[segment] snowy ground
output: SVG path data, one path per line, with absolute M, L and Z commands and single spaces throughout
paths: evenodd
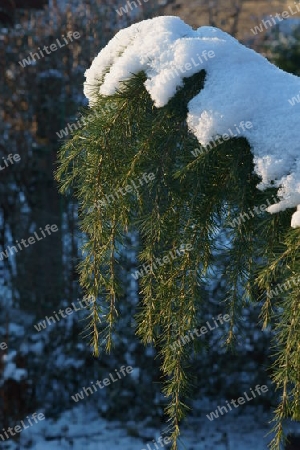
M 129 422 L 123 425 L 118 422 L 110 422 L 100 418 L 96 412 L 90 411 L 84 406 L 78 405 L 73 410 L 65 412 L 58 421 L 46 420 L 42 421 L 20 433 L 20 440 L 19 445 L 10 439 L 0 444 L 0 449 L 15 450 L 27 449 L 36 450 L 72 449 L 79 450 L 153 450 L 162 448 L 158 443 L 156 449 L 152 441 L 157 441 L 163 430 L 153 429 L 144 427 L 143 423 Z M 271 415 L 256 407 L 246 407 L 237 414 L 233 411 L 211 422 L 206 418 L 205 414 L 211 411 L 217 405 L 207 404 L 206 410 L 201 413 L 196 417 L 190 418 L 182 429 L 182 444 L 179 449 L 190 450 L 266 450 L 269 437 L 265 437 L 268 431 L 268 421 Z M 289 429 L 300 432 L 300 424 L 294 424 Z

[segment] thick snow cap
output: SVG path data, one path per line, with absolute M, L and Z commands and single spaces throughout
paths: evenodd
M 207 72 L 204 88 L 188 104 L 187 124 L 201 145 L 205 146 L 217 137 L 233 134 L 247 138 L 254 156 L 255 171 L 261 178 L 258 188 L 262 190 L 268 187 L 277 187 L 280 201 L 268 207 L 267 211 L 275 213 L 300 204 L 300 78 L 282 71 L 256 52 L 244 46 L 232 37 L 219 29 L 211 27 L 200 27 L 195 31 L 178 17 L 164 16 L 140 22 L 118 32 L 108 44 L 94 59 L 91 66 L 85 73 L 84 93 L 92 106 L 99 94 L 110 96 L 120 87 L 120 82 L 130 78 L 133 73 L 144 71 L 147 77 L 145 86 L 157 107 L 163 107 L 176 92 L 177 88 L 183 85 L 183 78 L 188 77 L 203 69 Z M 300 227 L 299 211 L 293 215 L 292 227 Z

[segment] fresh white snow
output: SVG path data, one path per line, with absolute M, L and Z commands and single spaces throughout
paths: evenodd
M 19 434 L 20 440 L 19 445 L 11 439 L 1 443 L 1 448 L 8 450 L 15 450 L 26 448 L 33 450 L 65 450 L 69 449 L 78 450 L 155 450 L 154 443 L 164 430 L 163 426 L 159 429 L 147 426 L 146 422 L 139 422 L 129 421 L 123 424 L 116 421 L 107 421 L 98 415 L 88 404 L 75 406 L 72 410 L 64 412 L 57 421 L 46 419 L 24 430 Z M 220 401 L 213 404 L 206 398 L 205 401 L 201 401 L 202 407 L 198 417 L 191 417 L 182 425 L 182 432 L 179 444 L 179 450 L 267 450 L 267 445 L 272 437 L 266 435 L 270 429 L 267 422 L 270 418 L 270 413 L 263 412 L 262 408 L 252 406 L 246 407 L 238 413 L 231 412 L 211 422 L 206 418 L 205 414 L 216 408 Z M 287 425 L 286 432 L 291 431 L 299 434 L 299 425 L 295 422 Z M 161 447 L 157 446 L 163 450 L 167 450 L 170 446 Z
M 291 226 L 294 228 L 300 227 L 300 205 L 297 206 L 297 211 L 293 214 L 291 222 Z
M 244 46 L 231 36 L 217 28 L 209 27 L 200 27 L 196 31 L 177 17 L 165 16 L 139 22 L 118 32 L 105 48 L 100 51 L 85 74 L 84 92 L 91 106 L 95 104 L 98 93 L 111 96 L 120 86 L 120 82 L 130 78 L 134 74 L 144 70 L 147 77 L 145 86 L 156 106 L 162 108 L 183 84 L 183 78 L 188 77 L 204 69 L 206 73 L 205 87 L 189 103 L 187 121 L 189 127 L 203 147 L 219 136 L 227 134 L 229 129 L 239 130 L 238 135 L 247 138 L 253 153 L 256 173 L 262 178 L 257 188 L 263 190 L 269 187 L 277 187 L 280 201 L 268 207 L 267 212 L 274 213 L 300 205 L 300 167 L 299 112 L 300 104 L 291 105 L 288 100 L 296 96 L 300 89 L 300 78 L 282 71 L 256 52 Z M 293 228 L 300 227 L 300 215 L 297 211 L 292 217 Z M 253 127 L 245 128 L 245 122 L 250 122 Z

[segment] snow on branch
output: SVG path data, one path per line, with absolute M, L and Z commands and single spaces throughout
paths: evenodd
M 261 55 L 239 43 L 236 39 L 219 29 L 211 27 L 202 27 L 194 30 L 177 17 L 167 16 L 146 20 L 119 31 L 103 50 L 98 54 L 85 74 L 84 92 L 91 105 L 95 104 L 98 94 L 109 96 L 116 92 L 121 82 L 142 71 L 146 74 L 145 87 L 149 93 L 156 107 L 163 107 L 183 84 L 183 79 L 205 69 L 206 75 L 204 88 L 188 104 L 187 124 L 201 145 L 205 145 L 231 128 L 247 121 L 254 125 L 250 128 L 244 127 L 241 135 L 247 138 L 253 152 L 256 174 L 262 178 L 257 188 L 263 190 L 269 187 L 277 187 L 280 201 L 268 207 L 267 211 L 274 213 L 300 205 L 300 141 L 299 136 L 300 104 L 291 105 L 288 100 L 296 95 L 300 90 L 300 78 L 280 70 Z M 300 227 L 300 216 L 299 211 L 293 215 L 292 227 Z

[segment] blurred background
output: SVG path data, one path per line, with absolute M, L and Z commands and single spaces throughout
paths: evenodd
M 129 271 L 123 273 L 128 286 L 125 300 L 119 310 L 120 318 L 115 335 L 115 346 L 111 355 L 102 354 L 95 360 L 84 334 L 86 310 L 78 311 L 38 331 L 34 326 L 56 312 L 82 299 L 76 267 L 80 259 L 80 244 L 83 238 L 78 229 L 77 206 L 73 199 L 60 196 L 53 177 L 58 149 L 69 132 L 68 125 L 75 121 L 80 108 L 87 105 L 83 92 L 84 73 L 94 58 L 118 30 L 138 21 L 160 15 L 176 15 L 192 26 L 212 25 L 226 31 L 288 72 L 300 75 L 300 13 L 296 12 L 280 24 L 255 32 L 250 31 L 263 20 L 292 6 L 296 11 L 293 1 L 211 0 L 141 0 L 121 14 L 115 10 L 130 4 L 122 0 L 0 0 L 0 160 L 3 166 L 9 154 L 20 154 L 20 160 L 0 170 L 0 275 L 1 323 L 0 332 L 0 382 L 0 428 L 8 427 L 36 410 L 42 410 L 48 418 L 57 418 L 75 405 L 70 396 L 89 384 L 87 380 L 99 380 L 124 364 L 135 368 L 134 375 L 88 398 L 89 406 L 105 419 L 142 420 L 158 428 L 164 420 L 163 410 L 165 401 L 160 392 L 159 362 L 153 349 L 142 346 L 135 335 L 133 316 L 138 299 L 137 286 L 130 281 L 132 268 L 130 254 L 122 255 Z M 221 338 L 219 331 L 205 335 L 207 350 L 201 355 L 193 355 L 191 367 L 196 377 L 191 406 L 202 398 L 230 398 L 241 392 L 257 384 L 269 386 L 268 394 L 259 399 L 266 411 L 277 402 L 265 367 L 271 362 L 267 353 L 271 336 L 269 331 L 262 332 L 258 320 L 260 304 L 245 309 L 243 335 L 239 336 L 235 353 L 229 355 L 218 345 Z M 217 278 L 206 287 L 207 312 L 200 320 L 203 324 L 218 312 L 227 287 Z M 6 249 L 48 225 L 57 224 L 58 231 L 23 250 L 5 256 Z M 80 37 L 50 53 L 37 50 L 62 40 L 69 32 L 78 32 Z M 219 265 L 226 264 L 226 258 L 220 255 Z M 31 52 L 39 55 L 27 62 Z

